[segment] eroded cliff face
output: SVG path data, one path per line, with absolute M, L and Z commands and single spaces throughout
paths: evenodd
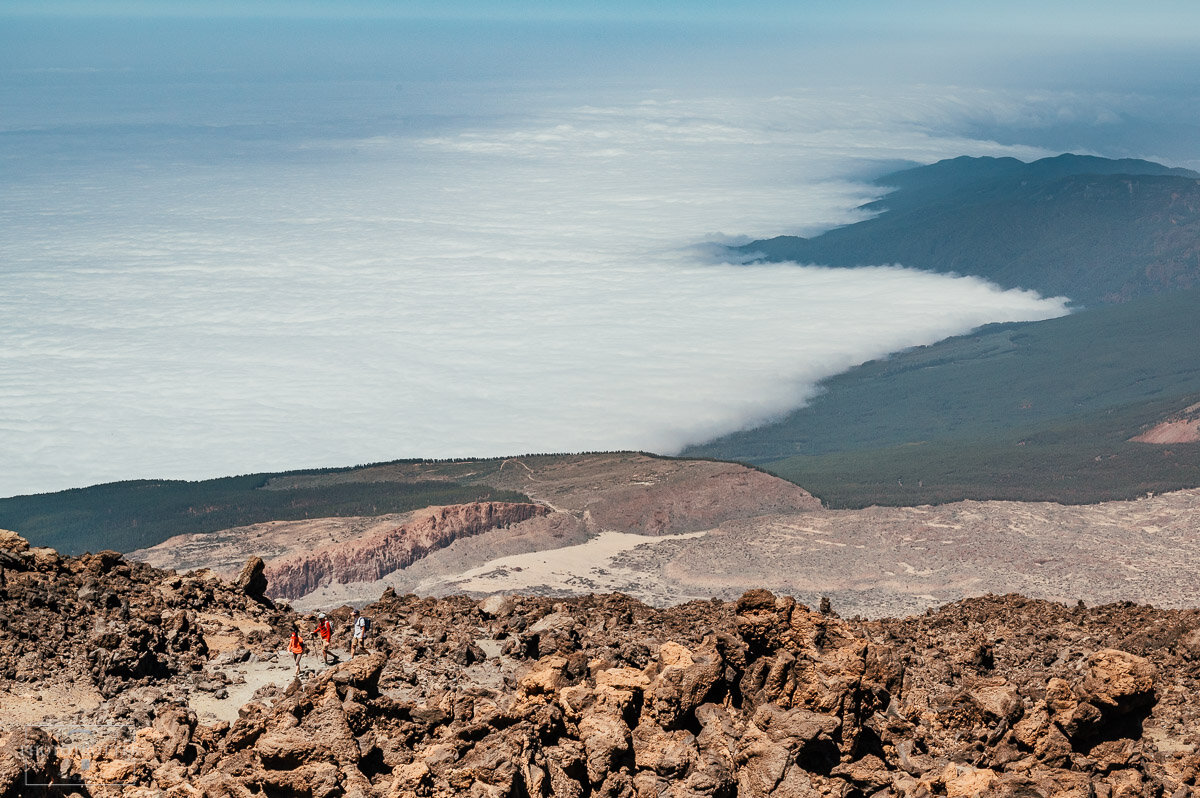
M 728 523 L 785 515 L 805 515 L 822 510 L 819 500 L 799 487 L 765 473 L 732 463 L 657 458 L 631 452 L 590 455 L 535 456 L 459 466 L 482 469 L 481 482 L 497 489 L 521 492 L 546 509 L 524 521 L 500 517 L 491 525 L 465 518 L 430 522 L 428 510 L 389 516 L 272 521 L 210 533 L 178 535 L 152 548 L 131 552 L 130 557 L 161 568 L 193 569 L 205 567 L 232 579 L 249 556 L 261 556 L 267 563 L 271 595 L 299 601 L 297 606 L 322 607 L 371 601 L 387 586 L 424 593 L 458 592 L 458 587 L 442 588 L 443 583 L 501 558 L 580 545 L 611 532 L 657 538 L 712 530 Z M 609 560 L 628 547 L 595 555 L 594 574 L 571 574 L 568 593 L 596 590 L 637 591 L 637 586 L 614 581 L 624 569 Z M 319 478 L 336 481 L 403 482 L 435 478 L 429 463 L 377 466 Z M 650 586 L 639 598 L 664 605 L 678 598 L 671 590 L 661 590 L 656 576 L 632 574 L 632 581 Z M 529 568 L 533 580 L 522 588 L 542 595 L 551 592 Z M 594 563 L 567 552 L 567 561 Z M 282 478 L 275 487 L 282 489 L 295 484 Z
M 311 592 L 324 582 L 372 582 L 396 570 L 406 567 L 430 552 L 448 545 L 457 539 L 472 536 L 491 529 L 506 527 L 548 514 L 551 510 L 539 505 L 519 503 L 484 502 L 428 508 L 403 525 L 354 540 L 274 559 L 267 566 L 268 594 L 274 597 L 298 598 Z

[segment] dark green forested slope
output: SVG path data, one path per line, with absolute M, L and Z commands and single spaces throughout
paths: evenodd
M 1166 447 L 1126 442 L 1145 426 L 1195 401 L 1200 390 L 1200 289 L 1160 295 L 1037 323 L 997 325 L 864 365 L 826 381 L 823 392 L 808 405 L 775 422 L 688 449 L 684 455 L 748 461 L 801 484 L 837 506 L 1001 497 L 1089 501 L 1200 484 L 1200 443 Z
M 811 239 L 783 236 L 738 247 L 742 254 L 769 260 L 847 266 L 897 263 L 908 267 L 984 277 L 1006 287 L 1030 288 L 1048 296 L 1065 296 L 1087 305 L 1126 300 L 1138 296 L 1200 285 L 1200 174 L 1147 162 L 1066 155 L 1026 164 L 1011 158 L 958 158 L 885 176 L 875 182 L 895 189 L 889 196 L 863 207 L 880 213 L 874 218 L 826 232 Z
M 854 508 L 876 505 L 912 506 L 966 500 L 1000 499 L 1084 504 L 1123 499 L 1200 486 L 1200 442 L 1165 446 L 1130 442 L 1129 437 L 1165 415 L 1200 400 L 1200 393 L 1185 398 L 1141 403 L 1029 428 L 871 449 L 794 457 L 766 464 L 763 469 L 803 486 L 832 508 Z
M 276 490 L 267 483 L 285 477 L 300 478 L 353 470 L 339 469 L 239 476 L 201 481 L 144 480 L 121 482 L 59 492 L 0 499 L 0 527 L 16 531 L 36 545 L 50 546 L 68 554 L 107 549 L 126 551 L 152 546 L 176 534 L 208 532 L 265 521 L 403 512 L 428 506 L 483 500 L 529 501 L 525 495 L 481 485 L 449 481 L 379 482 L 339 482 Z

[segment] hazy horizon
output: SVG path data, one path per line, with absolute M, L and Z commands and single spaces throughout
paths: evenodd
M 867 2 L 805 13 L 765 1 L 743 18 L 721 4 L 695 18 L 683 3 L 661 3 L 640 16 L 629 6 L 531 4 L 499 17 L 478 2 L 438 8 L 423 4 L 264 4 L 259 18 L 240 15 L 240 4 L 57 3 L 11 5 L 0 31 L 0 343 L 0 497 L 133 478 L 189 478 L 422 457 L 494 456 L 535 451 L 641 449 L 668 453 L 797 407 L 820 380 L 867 360 L 996 321 L 1046 318 L 1064 312 L 1064 301 L 888 264 L 864 270 L 725 264 L 715 244 L 787 233 L 809 235 L 862 217 L 856 207 L 879 196 L 869 179 L 899 166 L 964 155 L 1011 155 L 1027 160 L 1070 150 L 1198 168 L 1195 66 L 1189 39 L 1162 9 L 1142 18 L 1101 3 L 1085 25 L 1032 4 L 1018 4 L 1017 23 L 952 12 L 927 26 Z M 1036 34 L 1020 30 L 1021 19 L 1042 22 Z

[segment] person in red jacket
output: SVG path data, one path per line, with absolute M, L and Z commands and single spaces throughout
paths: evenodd
M 322 656 L 325 664 L 331 664 L 331 657 L 335 663 L 337 658 L 331 656 L 330 647 L 333 635 L 333 628 L 331 622 L 324 612 L 318 614 L 316 627 L 313 632 L 313 635 L 320 638 L 322 647 Z

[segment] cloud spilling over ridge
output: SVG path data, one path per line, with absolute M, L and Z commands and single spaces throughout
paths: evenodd
M 392 459 L 628 448 L 665 452 L 769 418 L 804 401 L 818 380 L 871 358 L 997 321 L 1047 318 L 1065 312 L 1063 301 L 893 265 L 855 271 L 780 265 L 748 267 L 715 262 L 699 242 L 791 232 L 807 234 L 854 220 L 873 189 L 848 177 L 867 164 L 971 154 L 1043 155 L 939 130 L 946 116 L 960 113 L 943 96 L 850 98 L 816 92 L 764 99 L 637 97 L 603 106 L 542 101 L 537 112 L 468 119 L 436 131 L 300 129 L 230 150 L 212 145 L 222 122 L 215 107 L 212 128 L 173 132 L 100 127 L 49 132 L 105 154 L 24 169 L 0 195 L 0 224 L 15 233 L 0 243 L 0 414 L 1 496 L 145 476 L 184 478 Z M 22 146 L 45 146 L 33 133 Z

